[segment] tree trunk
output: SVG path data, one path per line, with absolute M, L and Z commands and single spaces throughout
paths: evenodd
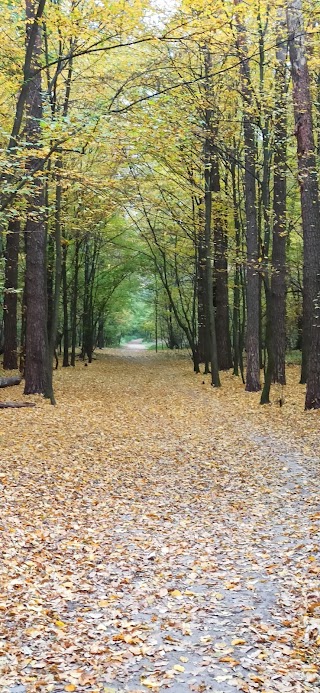
M 25 368 L 25 354 L 26 348 L 25 344 L 26 338 L 26 285 L 24 279 L 24 286 L 22 299 L 21 312 L 21 319 L 20 342 L 20 348 L 19 365 L 19 369 L 20 373 L 24 376 Z M 24 245 L 26 246 L 25 232 L 24 234 Z
M 197 298 L 198 320 L 198 349 L 200 362 L 204 362 L 208 361 L 207 356 L 206 329 L 206 322 L 205 307 L 206 303 L 205 290 L 205 247 L 202 229 L 201 229 L 198 235 L 197 254 Z
M 84 265 L 84 283 L 83 306 L 83 329 L 82 356 L 84 360 L 87 355 L 89 363 L 92 363 L 93 347 L 93 310 L 92 299 L 94 278 L 95 274 L 96 251 L 95 247 L 91 253 L 90 242 L 87 236 L 85 240 Z
M 212 208 L 212 194 L 211 146 L 210 141 L 206 137 L 205 148 L 205 238 L 206 260 L 205 268 L 206 286 L 206 295 L 207 303 L 206 308 L 207 322 L 207 326 L 209 337 L 209 341 L 211 373 L 211 384 L 216 387 L 220 387 L 216 333 L 213 288 L 213 262 L 212 251 L 213 247 L 211 226 Z
M 214 267 L 213 256 L 212 221 L 212 199 L 213 177 L 213 147 L 212 110 L 208 104 L 205 110 L 205 126 L 204 155 L 204 183 L 205 187 L 204 196 L 204 227 L 205 253 L 206 317 L 206 322 L 208 337 L 209 351 L 211 370 L 211 384 L 216 387 L 220 387 L 220 383 L 218 359 L 216 332 L 216 321 L 214 304 L 213 283 L 213 271 Z M 205 48 L 204 56 L 205 76 L 205 92 L 208 100 L 211 94 L 211 78 L 212 60 L 209 48 Z
M 238 51 L 241 57 L 240 69 L 244 102 L 244 119 L 243 123 L 245 170 L 244 176 L 245 192 L 247 259 L 247 328 L 246 344 L 247 358 L 246 391 L 260 391 L 259 325 L 259 287 L 258 256 L 259 240 L 258 233 L 256 197 L 256 155 L 255 130 L 251 111 L 247 109 L 247 103 L 251 104 L 250 70 L 247 53 L 245 30 L 237 17 Z M 239 0 L 234 0 L 235 5 L 239 5 Z
M 63 363 L 63 367 L 69 367 L 69 336 L 68 313 L 68 303 L 67 280 L 67 268 L 66 264 L 67 256 L 67 246 L 65 242 L 63 246 L 62 257 L 62 274 L 63 296 Z
M 270 389 L 271 387 L 274 369 L 274 356 L 272 340 L 272 332 L 273 328 L 272 323 L 272 300 L 270 292 L 270 288 L 268 282 L 268 278 L 267 276 L 265 285 L 266 295 L 266 337 L 267 365 L 265 372 L 265 378 L 260 400 L 260 404 L 265 404 L 270 403 Z
M 44 211 L 45 207 L 45 200 L 43 180 L 39 175 L 34 181 L 32 192 L 29 196 L 25 234 L 26 238 L 26 349 L 25 376 L 25 394 L 38 393 L 50 398 L 54 404 L 52 384 L 52 363 L 49 363 L 49 354 L 47 330 L 46 254 L 46 237 Z M 41 28 L 37 26 L 31 69 L 33 73 L 29 85 L 29 89 L 26 104 L 27 111 L 26 132 L 26 139 L 32 148 L 38 149 L 41 138 L 42 101 L 41 84 L 41 74 L 39 67 L 41 56 Z M 27 31 L 33 26 L 34 12 L 34 3 L 30 0 L 26 1 L 26 13 L 28 24 Z M 28 164 L 30 170 L 41 166 L 41 159 L 39 154 L 35 153 L 29 157 Z
M 4 377 L 0 378 L 0 388 L 4 388 L 19 385 L 21 381 L 21 376 L 15 376 L 11 377 Z
M 16 148 L 21 128 L 25 106 L 29 97 L 30 79 L 34 80 L 33 71 L 34 67 L 33 63 L 34 57 L 38 51 L 36 44 L 39 42 L 39 28 L 41 19 L 45 8 L 46 0 L 40 0 L 37 4 L 31 0 L 27 0 L 26 5 L 26 14 L 28 22 L 26 48 L 23 69 L 23 81 L 17 102 L 13 126 L 8 147 L 8 153 Z
M 235 246 L 236 255 L 234 275 L 233 302 L 233 374 L 239 377 L 240 355 L 240 261 L 239 261 L 241 250 L 240 244 L 241 234 L 241 224 L 239 214 L 239 205 L 237 197 L 236 181 L 235 158 L 232 158 L 231 165 L 232 192 L 233 198 L 233 212 L 235 231 Z
M 27 402 L 12 402 L 8 401 L 6 402 L 0 402 L 0 409 L 15 408 L 21 408 L 36 407 L 35 403 Z
M 260 303 L 259 296 L 258 253 L 258 239 L 256 217 L 255 170 L 255 160 L 254 129 L 247 115 L 245 116 L 244 123 L 245 161 L 245 200 L 247 231 L 246 237 L 247 241 L 247 335 L 246 339 L 247 361 L 246 386 L 246 391 L 258 391 L 260 388 L 260 366 L 259 343 L 259 307 Z
M 49 160 L 46 172 L 45 189 L 45 204 L 46 212 L 45 221 L 47 245 L 47 277 L 46 281 L 47 287 L 47 328 L 49 344 L 50 344 L 52 329 L 53 312 L 54 308 L 54 270 L 55 252 L 54 235 L 50 232 L 49 217 L 49 174 L 51 170 L 51 163 Z
M 103 349 L 105 345 L 104 334 L 104 316 L 100 316 L 98 320 L 97 342 L 97 346 L 99 349 Z M 155 323 L 155 339 L 156 353 L 158 349 L 158 330 L 157 307 L 157 303 L 155 306 L 155 312 L 156 316 Z
M 207 374 L 210 372 L 210 337 L 208 325 L 207 306 L 208 305 L 207 298 L 206 267 L 206 253 L 205 230 L 205 219 L 203 205 L 199 204 L 199 213 L 198 252 L 198 284 L 197 289 L 198 311 L 198 358 L 200 363 L 203 362 L 205 366 L 204 373 Z
M 216 333 L 217 344 L 218 362 L 220 370 L 227 370 L 232 367 L 231 344 L 229 322 L 228 276 L 227 251 L 227 237 L 222 214 L 222 209 L 215 209 L 214 218 L 214 277 L 215 285 L 214 289 Z M 219 207 L 220 184 L 219 163 L 217 157 L 215 156 L 212 163 L 212 191 L 214 195 L 214 199 Z
M 52 297 L 49 342 L 49 359 L 52 360 L 55 355 L 56 364 L 54 368 L 58 369 L 58 359 L 56 351 L 59 343 L 58 338 L 59 306 L 60 308 L 60 293 L 62 266 L 61 233 L 61 205 L 62 193 L 60 177 L 60 172 L 63 165 L 60 157 L 56 163 L 55 214 L 54 241 L 55 266 L 54 279 L 54 289 Z M 51 280 L 53 281 L 53 270 Z
M 279 45 L 276 52 L 277 66 L 275 77 L 276 98 L 275 105 L 275 123 L 274 136 L 275 142 L 274 165 L 273 230 L 271 289 L 271 306 L 272 344 L 274 368 L 273 375 L 274 382 L 285 385 L 285 353 L 286 339 L 285 328 L 286 306 L 286 250 L 287 234 L 286 201 L 287 123 L 286 110 L 287 106 L 286 99 L 286 64 L 287 50 L 279 37 Z
M 319 269 L 320 247 L 320 221 L 319 194 L 312 117 L 312 105 L 303 20 L 302 5 L 301 0 L 292 0 L 287 6 L 287 22 L 289 34 L 289 47 L 292 72 L 294 109 L 297 143 L 298 165 L 304 243 L 303 318 L 303 336 L 304 368 L 306 372 L 302 373 L 301 379 L 304 380 L 307 374 L 307 388 L 305 405 L 306 409 L 320 408 L 320 282 Z
M 17 339 L 17 300 L 18 278 L 18 263 L 20 230 L 20 224 L 19 220 L 13 220 L 9 222 L 6 247 L 5 281 L 4 302 L 4 349 L 3 368 L 6 370 L 13 370 L 18 368 Z
M 72 341 L 71 354 L 71 366 L 75 366 L 76 339 L 77 333 L 77 312 L 78 290 L 79 261 L 79 257 L 80 241 L 76 237 L 75 244 L 74 269 L 73 291 L 72 295 L 71 316 Z

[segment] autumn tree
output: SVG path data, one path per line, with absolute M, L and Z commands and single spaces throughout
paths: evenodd
M 258 391 L 260 387 L 259 329 L 259 277 L 258 268 L 259 246 L 257 216 L 256 177 L 256 137 L 254 124 L 250 107 L 252 100 L 251 78 L 245 27 L 238 14 L 236 21 L 237 41 L 237 46 L 240 59 L 240 70 L 244 100 L 243 128 L 244 158 L 245 207 L 246 219 L 247 266 L 246 271 L 247 301 L 247 327 L 246 346 L 247 356 L 246 391 Z M 234 0 L 235 7 L 239 4 L 239 0 Z
M 29 196 L 25 231 L 26 247 L 26 285 L 25 289 L 26 311 L 26 331 L 25 394 L 40 393 L 54 401 L 52 385 L 52 369 L 49 358 L 47 323 L 46 263 L 45 202 L 43 178 L 41 174 L 43 170 L 43 158 L 39 150 L 41 138 L 42 98 L 40 62 L 41 58 L 41 27 L 35 19 L 36 14 L 33 0 L 27 0 L 26 7 L 26 14 L 28 22 L 27 33 L 36 30 L 32 59 L 30 65 L 30 73 L 27 78 L 29 87 L 26 102 L 26 129 L 27 139 L 31 151 L 27 164 L 32 171 L 39 171 L 33 182 L 32 192 Z
M 311 91 L 304 28 L 302 6 L 301 0 L 294 0 L 287 5 L 287 20 L 289 36 L 289 46 L 293 86 L 294 113 L 296 130 L 299 178 L 304 246 L 303 301 L 303 359 L 302 382 L 307 378 L 306 409 L 320 408 L 320 286 L 319 282 L 320 230 L 319 190 L 313 129 Z

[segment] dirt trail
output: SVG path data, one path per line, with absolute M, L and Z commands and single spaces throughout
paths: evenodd
M 168 690 L 178 693 L 193 691 L 281 693 L 319 691 L 319 523 L 320 517 L 318 448 L 306 449 L 306 440 L 316 441 L 314 418 L 293 417 L 295 403 L 288 403 L 287 413 L 257 408 L 257 396 L 245 395 L 235 379 L 225 376 L 229 390 L 214 391 L 203 378 L 192 375 L 189 360 L 134 350 L 109 351 L 88 368 L 59 370 L 55 382 L 58 406 L 54 409 L 40 399 L 36 410 L 3 411 L 1 431 L 2 564 L 0 569 L 1 617 L 0 689 L 4 693 L 83 691 L 92 692 Z M 295 437 L 292 420 L 299 434 Z
M 126 345 L 125 349 L 145 350 L 146 348 L 146 346 L 141 338 L 137 338 L 139 339 L 134 339 L 128 342 Z

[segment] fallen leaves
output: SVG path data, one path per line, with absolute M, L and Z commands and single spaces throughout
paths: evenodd
M 182 598 L 182 594 L 179 589 L 174 589 L 170 591 L 169 592 L 169 593 L 171 597 L 180 599 Z
M 40 399 L 35 410 L 4 411 L 0 477 L 2 499 L 0 589 L 0 689 L 9 693 L 19 684 L 26 689 L 16 693 L 114 693 L 126 689 L 140 693 L 144 690 L 205 691 L 217 685 L 222 692 L 297 693 L 314 692 L 319 682 L 317 666 L 320 642 L 319 621 L 319 482 L 314 459 L 309 466 L 299 446 L 298 437 L 314 436 L 315 418 L 295 413 L 295 432 L 289 403 L 273 416 L 272 409 L 257 410 L 255 395 L 246 394 L 230 375 L 225 376 L 230 392 L 202 388 L 185 361 L 147 354 L 126 360 L 125 353 L 109 352 L 88 369 L 62 370 L 55 375 L 58 405 L 55 410 Z M 205 421 L 198 412 L 206 412 Z
M 245 645 L 246 643 L 247 642 L 243 639 L 239 638 L 234 638 L 236 639 L 231 640 L 231 645 L 234 646 L 241 645 Z

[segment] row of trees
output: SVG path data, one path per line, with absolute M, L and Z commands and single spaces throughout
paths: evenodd
M 220 385 L 219 370 L 230 369 L 243 377 L 247 391 L 259 391 L 261 367 L 265 374 L 261 402 L 268 402 L 272 382 L 285 383 L 285 347 L 302 340 L 301 382 L 306 384 L 306 408 L 320 407 L 319 193 L 318 188 L 319 147 L 318 124 L 319 64 L 316 2 L 303 7 L 302 0 L 268 3 L 263 0 L 220 2 L 209 8 L 202 0 L 180 2 L 168 11 L 151 2 L 134 2 L 125 5 L 87 0 L 67 4 L 26 0 L 27 36 L 25 45 L 23 9 L 6 8 L 1 96 L 6 106 L 2 118 L 1 191 L 4 299 L 3 304 L 4 368 L 17 368 L 18 332 L 25 373 L 25 393 L 40 392 L 54 401 L 52 382 L 52 359 L 58 336 L 63 335 L 64 365 L 73 364 L 79 338 L 83 357 L 91 359 L 95 344 L 103 345 L 105 333 L 119 317 L 119 302 L 130 304 L 141 281 L 156 312 L 154 323 L 170 346 L 189 345 L 196 372 L 202 362 L 216 387 Z M 17 66 L 24 60 L 23 78 Z

